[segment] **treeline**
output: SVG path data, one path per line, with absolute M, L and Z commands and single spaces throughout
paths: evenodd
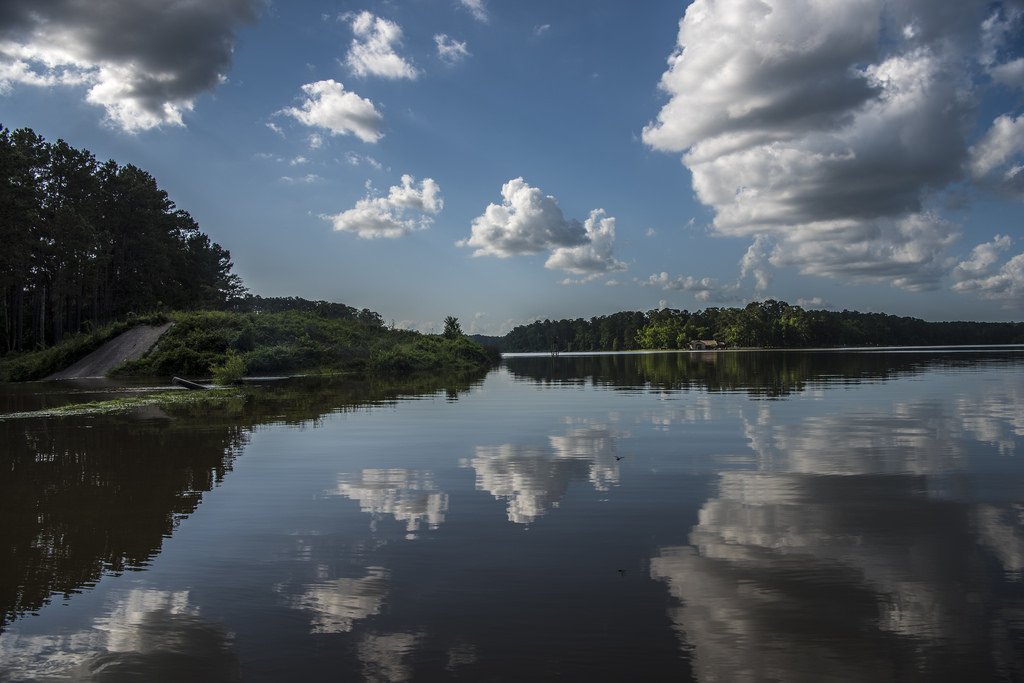
M 808 310 L 776 300 L 749 303 L 745 308 L 709 308 L 694 312 L 672 309 L 620 313 L 588 319 L 541 321 L 515 328 L 503 338 L 501 349 L 510 352 L 547 351 L 606 351 L 640 349 L 686 349 L 692 341 L 713 339 L 729 347 L 784 348 L 863 346 L 970 345 L 1024 343 L 1024 323 L 948 322 L 931 322 L 909 317 L 851 311 Z
M 360 309 L 341 303 L 318 300 L 309 300 L 298 297 L 264 297 L 247 293 L 243 296 L 232 298 L 226 307 L 232 311 L 244 313 L 279 313 L 292 311 L 312 313 L 328 319 L 353 321 L 374 327 L 384 327 L 384 322 L 379 313 L 365 308 Z
M 74 148 L 61 139 L 51 144 L 28 128 L 11 131 L 0 124 L 0 280 L 0 354 L 58 344 L 66 335 L 134 314 L 166 309 L 218 308 L 244 291 L 239 277 L 232 273 L 230 253 L 208 238 L 187 211 L 179 210 L 150 174 L 132 165 L 121 166 L 111 160 L 100 164 L 90 151 Z

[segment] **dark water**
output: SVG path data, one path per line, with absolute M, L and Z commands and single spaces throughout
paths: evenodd
M 785 681 L 1024 680 L 1024 350 L 674 354 L 513 358 L 486 377 L 412 384 L 298 380 L 269 384 L 225 405 L 145 408 L 130 414 L 0 420 L 0 680 L 618 680 Z M 74 389 L 37 384 L 0 389 L 7 412 L 74 401 Z

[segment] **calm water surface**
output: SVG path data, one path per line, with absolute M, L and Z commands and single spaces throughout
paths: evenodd
M 667 354 L 513 358 L 484 378 L 415 385 L 362 384 L 320 379 L 272 383 L 244 399 L 213 407 L 147 408 L 123 415 L 0 419 L 0 680 L 587 680 L 809 681 L 1024 680 L 1024 350 Z M 74 401 L 77 390 L 101 395 L 111 387 L 34 384 L 0 388 L 3 410 L 13 412 Z

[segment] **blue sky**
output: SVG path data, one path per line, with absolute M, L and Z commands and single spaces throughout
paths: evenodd
M 147 170 L 213 239 L 231 251 L 237 270 L 253 293 L 332 300 L 375 310 L 402 326 L 438 331 L 445 314 L 457 315 L 467 330 L 499 334 L 533 319 L 589 316 L 664 306 L 694 309 L 775 298 L 811 307 L 881 311 L 930 319 L 1024 319 L 1024 3 L 916 0 L 725 0 L 692 2 L 432 0 L 285 3 L 256 0 L 9 0 L 0 14 L 0 120 Z

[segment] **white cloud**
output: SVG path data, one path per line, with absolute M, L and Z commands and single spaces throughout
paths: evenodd
M 978 99 L 970 65 L 984 33 L 982 3 L 955 3 L 938 12 L 916 0 L 830 2 L 697 0 L 687 8 L 660 87 L 670 98 L 653 122 L 643 129 L 643 141 L 654 149 L 682 153 L 698 198 L 714 210 L 713 232 L 727 236 L 772 237 L 771 264 L 797 267 L 804 273 L 918 289 L 936 287 L 946 272 L 947 249 L 955 237 L 956 228 L 927 210 L 935 195 L 961 179 L 970 160 L 975 169 L 988 168 L 997 157 L 1015 179 L 1024 180 L 1011 157 L 1017 148 L 999 130 L 986 137 L 969 156 L 967 141 Z
M 310 161 L 305 157 L 300 155 L 293 158 L 289 161 L 289 166 L 295 166 L 304 164 Z
M 797 301 L 797 305 L 806 309 L 830 309 L 832 306 L 821 297 L 816 296 L 808 299 L 806 298 L 799 298 Z
M 975 246 L 968 258 L 957 265 L 953 272 L 953 276 L 957 281 L 953 287 L 956 291 L 973 292 L 986 299 L 1003 300 L 1024 304 L 1024 253 L 1018 254 L 1012 257 L 997 269 L 993 270 L 1000 258 L 1000 254 L 1011 247 L 1012 241 L 1008 236 L 996 235 L 992 241 Z
M 1010 248 L 1012 244 L 1011 237 L 997 234 L 991 242 L 979 244 L 973 248 L 969 258 L 959 263 L 953 271 L 954 277 L 958 280 L 966 280 L 976 278 L 989 272 L 994 264 L 1000 259 L 1000 253 Z
M 1020 89 L 1024 89 L 1024 58 L 1019 58 L 997 66 L 991 69 L 991 74 L 994 81 L 1007 86 Z
M 1007 115 L 997 117 L 991 127 L 977 143 L 970 148 L 970 170 L 975 180 L 999 190 L 1005 191 L 1024 197 L 1024 118 L 1024 114 L 1015 118 Z
M 753 276 L 755 283 L 755 291 L 764 292 L 770 284 L 772 277 L 771 271 L 767 269 L 769 238 L 759 234 L 740 260 L 740 277 L 744 278 L 749 275 Z
M 475 248 L 473 256 L 494 256 L 505 258 L 512 256 L 534 254 L 560 247 L 572 247 L 586 244 L 588 240 L 585 228 L 578 221 L 565 218 L 554 197 L 543 195 L 540 189 L 529 186 L 520 176 L 502 185 L 502 204 L 490 204 L 482 215 L 472 220 L 471 237 L 457 242 L 458 246 Z
M 351 232 L 364 239 L 402 237 L 414 231 L 428 228 L 432 222 L 431 216 L 437 214 L 444 207 L 438 184 L 432 178 L 424 178 L 418 185 L 411 175 L 402 175 L 400 186 L 391 186 L 387 197 L 367 197 L 358 201 L 355 207 L 341 213 L 322 217 L 331 222 L 335 231 Z
M 165 125 L 184 126 L 183 115 L 193 109 L 196 96 L 222 83 L 231 61 L 236 27 L 254 21 L 262 3 L 257 0 L 239 0 L 205 3 L 168 3 L 157 0 L 100 0 L 94 3 L 75 0 L 6 0 L 0 19 L 0 94 L 11 92 L 14 84 L 42 87 L 87 86 L 86 101 L 105 108 L 107 122 L 127 132 L 137 132 Z
M 541 37 L 551 29 L 551 24 L 542 24 L 534 26 L 533 33 L 535 37 Z
M 324 80 L 303 85 L 302 89 L 307 97 L 300 108 L 291 107 L 280 111 L 308 126 L 322 128 L 334 135 L 353 134 L 364 142 L 375 143 L 383 136 L 381 129 L 384 118 L 376 109 L 372 101 L 361 97 L 350 91 L 345 91 L 343 84 L 332 80 Z
M 345 158 L 348 164 L 354 166 L 358 166 L 365 163 L 366 164 L 377 170 L 382 170 L 383 166 L 378 160 L 371 156 L 367 155 L 361 155 L 350 151 L 345 154 Z
M 469 10 L 476 20 L 486 24 L 489 19 L 483 0 L 458 0 L 461 6 Z
M 323 139 L 321 135 L 317 133 L 311 133 L 307 138 L 307 143 L 310 150 L 315 150 L 321 148 L 323 144 Z
M 733 302 L 741 300 L 737 293 L 741 288 L 739 282 L 724 284 L 720 283 L 716 278 L 709 277 L 697 278 L 693 276 L 679 276 L 672 278 L 668 273 L 664 272 L 653 274 L 646 280 L 637 280 L 638 284 L 645 287 L 659 287 L 666 291 L 683 291 L 692 293 L 695 299 L 702 302 Z
M 520 177 L 506 182 L 502 188 L 502 205 L 490 204 L 482 215 L 473 220 L 470 237 L 456 242 L 457 246 L 474 248 L 473 256 L 494 256 L 505 258 L 512 256 L 536 254 L 545 251 L 551 252 L 545 264 L 548 269 L 559 269 L 571 274 L 584 276 L 582 280 L 565 279 L 562 284 L 579 284 L 594 279 L 602 274 L 626 270 L 626 265 L 614 257 L 615 219 L 606 215 L 603 209 L 594 209 L 582 226 L 577 220 L 565 218 L 554 197 L 542 193 L 540 189 L 530 186 Z
M 603 209 L 594 209 L 584 223 L 584 227 L 588 241 L 577 246 L 555 248 L 545 263 L 545 268 L 558 269 L 577 275 L 583 275 L 587 279 L 593 279 L 603 274 L 627 270 L 626 264 L 614 258 L 615 221 L 614 217 L 607 217 Z
M 652 237 L 656 235 L 656 230 L 653 228 L 648 228 L 645 232 L 645 236 L 648 237 Z
M 323 179 L 319 175 L 310 173 L 300 177 L 282 176 L 281 181 L 287 184 L 309 184 L 317 182 Z
M 391 79 L 415 79 L 420 73 L 394 50 L 402 44 L 402 30 L 397 23 L 378 17 L 366 10 L 355 15 L 346 15 L 350 20 L 354 36 L 346 57 L 346 63 L 355 75 L 362 77 L 375 76 Z
M 444 62 L 451 65 L 461 62 L 470 55 L 465 42 L 455 40 L 444 34 L 435 34 L 434 38 L 439 58 Z

